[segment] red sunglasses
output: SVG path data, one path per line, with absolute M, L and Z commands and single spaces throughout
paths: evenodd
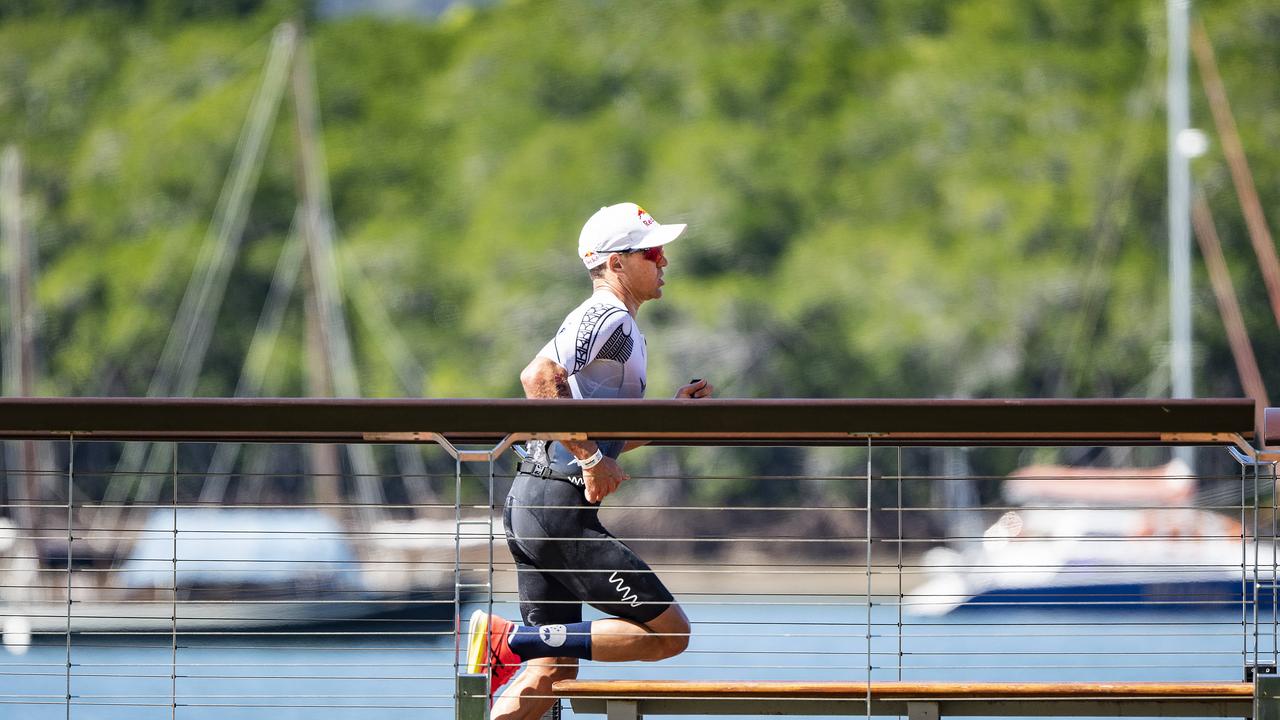
M 664 258 L 663 246 L 656 246 L 654 247 L 623 251 L 629 253 L 643 253 L 643 257 L 647 260 L 659 264 Z

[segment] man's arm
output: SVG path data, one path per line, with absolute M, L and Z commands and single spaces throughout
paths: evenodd
M 544 357 L 537 357 L 521 372 L 520 380 L 528 399 L 572 399 L 572 392 L 568 382 L 567 370 L 554 361 Z M 605 456 L 596 466 L 583 470 L 584 490 L 588 502 L 598 502 L 616 490 L 621 483 L 629 477 L 621 469 L 613 458 Z M 585 460 L 593 456 L 600 449 L 594 441 L 580 441 L 560 440 L 562 444 L 579 460 Z
M 534 399 L 552 399 L 557 398 L 572 399 L 572 393 L 568 381 L 568 373 L 562 366 L 545 357 L 535 357 L 527 367 L 521 372 L 520 379 L 527 398 Z

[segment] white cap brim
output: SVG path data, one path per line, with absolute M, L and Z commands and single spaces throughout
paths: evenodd
M 680 236 L 688 225 L 681 223 L 677 224 L 659 225 L 648 230 L 639 241 L 632 243 L 626 243 L 624 247 L 595 251 L 588 256 L 581 258 L 588 270 L 605 263 L 609 254 L 616 252 L 623 252 L 661 246 L 670 243 Z
M 627 249 L 645 249 L 665 245 L 675 240 L 686 229 L 687 225 L 683 223 L 671 224 L 660 225 L 647 233 L 641 242 Z

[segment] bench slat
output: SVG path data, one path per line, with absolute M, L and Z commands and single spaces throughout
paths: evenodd
M 873 700 L 1000 699 L 1087 699 L 1092 698 L 1119 699 L 1228 699 L 1253 698 L 1254 684 L 1239 682 L 1207 683 L 1165 682 L 890 682 L 855 683 L 845 682 L 730 682 L 694 681 L 582 680 L 565 680 L 554 683 L 553 692 L 560 697 L 665 698 L 788 698 L 857 699 L 869 697 Z

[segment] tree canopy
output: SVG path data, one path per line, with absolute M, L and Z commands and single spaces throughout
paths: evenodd
M 640 312 L 652 352 L 650 389 L 659 397 L 689 376 L 712 376 L 728 397 L 1077 397 L 1167 395 L 1167 262 L 1164 143 L 1165 24 L 1163 0 L 736 0 L 662 0 L 648 3 L 512 2 L 456 10 L 431 24 L 356 16 L 309 23 L 345 290 L 385 316 L 351 315 L 362 390 L 368 396 L 488 397 L 518 394 L 518 373 L 589 286 L 573 253 L 580 224 L 601 205 L 632 199 L 662 222 L 689 222 L 689 233 L 670 248 L 667 297 Z M 25 201 L 39 253 L 43 395 L 143 395 L 191 274 L 263 65 L 272 27 L 299 12 L 288 2 L 174 2 L 66 2 L 51 9 L 0 13 L 0 141 L 21 147 L 27 162 Z M 286 106 L 275 128 L 199 394 L 231 395 L 299 196 L 292 112 Z M 1270 208 L 1280 192 L 1280 85 L 1270 81 L 1280 64 L 1280 7 L 1258 0 L 1224 0 L 1194 8 L 1213 38 L 1261 195 Z M 1193 172 L 1214 211 L 1266 381 L 1280 391 L 1280 342 L 1221 153 L 1217 141 Z M 1197 270 L 1194 301 L 1198 395 L 1242 394 L 1207 279 Z M 305 392 L 301 312 L 296 302 L 273 360 L 268 395 Z M 405 387 L 388 357 L 392 344 L 409 349 L 422 369 L 419 387 Z M 1196 91 L 1193 119 L 1211 130 L 1203 94 Z

